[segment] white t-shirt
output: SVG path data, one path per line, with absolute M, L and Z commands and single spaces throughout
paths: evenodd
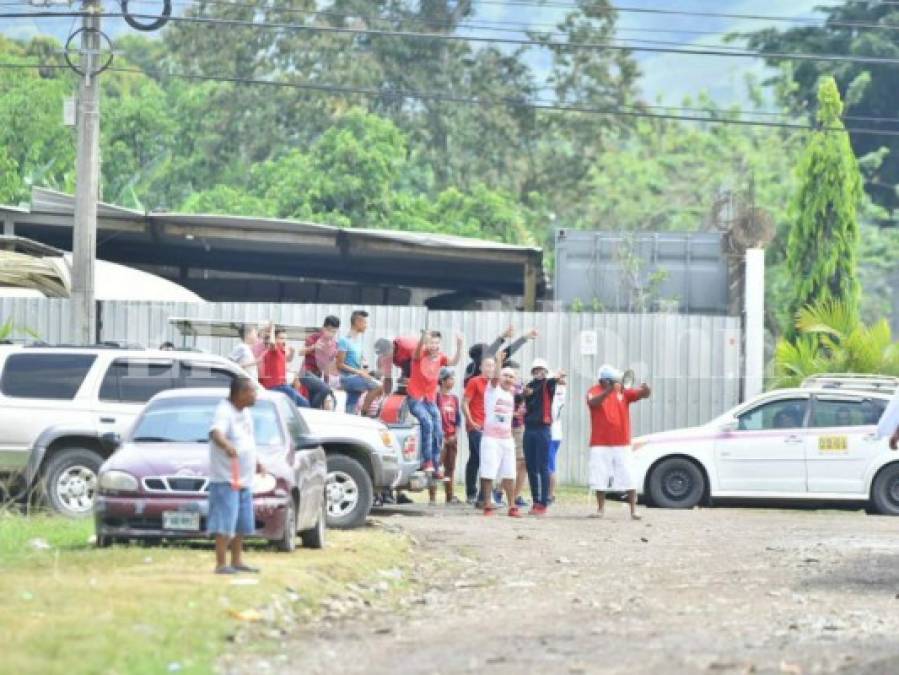
M 249 407 L 239 411 L 228 399 L 220 402 L 216 409 L 210 431 L 219 430 L 238 451 L 238 459 L 240 466 L 240 487 L 251 487 L 256 466 L 256 448 L 253 419 Z M 210 438 L 209 451 L 209 482 L 231 482 L 231 460 L 226 451 Z
M 258 367 L 255 356 L 252 349 L 245 343 L 240 342 L 233 350 L 229 356 L 229 359 L 241 366 L 252 379 L 258 380 Z
M 557 441 L 563 440 L 563 434 L 561 418 L 561 413 L 565 405 L 566 387 L 560 384 L 556 388 L 554 397 L 551 406 L 551 414 L 552 418 L 551 431 L 551 436 L 552 440 Z
M 513 390 L 507 391 L 489 382 L 484 394 L 484 407 L 485 413 L 484 436 L 491 438 L 507 439 L 512 437 L 511 426 L 515 407 Z

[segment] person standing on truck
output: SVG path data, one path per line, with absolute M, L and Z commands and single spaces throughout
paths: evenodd
M 238 330 L 238 332 L 241 342 L 236 345 L 229 356 L 229 359 L 238 365 L 254 380 L 259 380 L 259 365 L 263 357 L 264 352 L 260 351 L 258 357 L 255 353 L 254 349 L 259 341 L 258 333 L 255 326 L 244 324 Z
M 549 377 L 549 366 L 543 358 L 534 359 L 531 369 L 532 380 L 525 386 L 524 392 L 526 408 L 524 440 L 524 448 L 533 503 L 530 514 L 540 516 L 546 513 L 549 500 L 549 453 L 551 442 L 552 402 L 558 384 L 565 382 L 565 374 L 563 370 L 553 377 Z
M 245 564 L 242 559 L 243 537 L 255 533 L 255 520 L 252 489 L 254 472 L 263 473 L 264 469 L 257 459 L 253 420 L 249 409 L 256 402 L 256 388 L 251 378 L 239 377 L 232 380 L 228 399 L 221 401 L 216 409 L 209 434 L 209 484 L 207 530 L 215 539 L 216 574 L 235 574 L 241 572 L 258 572 L 258 569 Z M 230 565 L 226 564 L 226 556 L 230 549 Z
M 590 389 L 587 395 L 587 404 L 590 410 L 591 420 L 589 475 L 590 489 L 596 491 L 597 511 L 590 517 L 602 517 L 604 513 L 605 491 L 627 492 L 631 518 L 636 521 L 641 519 L 636 513 L 636 486 L 630 468 L 631 442 L 630 405 L 639 400 L 649 398 L 651 394 L 649 386 L 644 383 L 638 388 L 622 388 L 622 373 L 609 365 L 603 365 L 598 372 L 599 384 Z
M 519 509 L 514 503 L 514 484 L 516 473 L 515 451 L 511 427 L 514 410 L 514 388 L 517 375 L 514 369 L 507 367 L 502 367 L 498 376 L 489 379 L 485 390 L 484 401 L 485 418 L 480 450 L 481 454 L 480 473 L 481 492 L 485 501 L 483 508 L 485 516 L 493 515 L 497 507 L 493 500 L 493 491 L 494 479 L 499 481 L 510 505 L 508 512 L 509 517 L 522 517 Z
M 368 312 L 361 310 L 354 310 L 351 315 L 349 333 L 338 340 L 337 365 L 340 376 L 341 385 L 346 393 L 346 412 L 350 414 L 357 414 L 359 407 L 359 398 L 365 397 L 362 404 L 361 409 L 366 411 L 370 407 L 372 400 L 381 395 L 382 391 L 381 383 L 363 368 L 363 336 L 368 327 Z
M 409 412 L 419 421 L 422 462 L 422 470 L 433 475 L 435 479 L 442 480 L 444 476 L 441 467 L 441 454 L 443 443 L 443 435 L 441 417 L 437 404 L 437 394 L 439 374 L 443 366 L 456 366 L 460 360 L 463 341 L 461 334 L 457 335 L 455 352 L 451 360 L 441 350 L 441 334 L 437 331 L 430 331 L 423 329 L 417 346 L 412 358 L 411 373 L 407 387 Z
M 294 348 L 287 345 L 285 330 L 280 328 L 275 330 L 274 335 L 275 339 L 263 355 L 259 380 L 263 387 L 269 390 L 281 392 L 286 395 L 299 407 L 309 407 L 309 402 L 291 386 L 287 384 L 287 363 L 293 360 L 295 353 Z
M 465 478 L 467 503 L 474 504 L 476 508 L 482 508 L 484 499 L 479 490 L 478 483 L 480 460 L 480 447 L 485 419 L 484 404 L 484 395 L 489 379 L 495 375 L 496 361 L 493 357 L 485 357 L 480 363 L 480 374 L 473 377 L 468 381 L 465 387 L 462 404 L 462 410 L 466 423 L 469 447 L 469 455 L 466 467 Z

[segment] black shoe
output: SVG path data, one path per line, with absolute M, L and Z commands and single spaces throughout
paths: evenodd
M 411 504 L 415 502 L 404 493 L 400 493 L 396 499 L 396 504 Z

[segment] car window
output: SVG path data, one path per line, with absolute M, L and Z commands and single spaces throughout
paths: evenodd
M 886 401 L 871 399 L 854 399 L 817 397 L 814 403 L 810 426 L 819 428 L 826 427 L 841 427 L 875 425 L 877 424 L 886 406 Z
M 182 362 L 181 367 L 182 378 L 180 386 L 190 388 L 228 388 L 236 375 L 232 372 L 222 367 L 216 367 L 209 364 Z
M 207 442 L 215 410 L 221 399 L 211 398 L 202 399 L 169 399 L 157 401 L 149 406 L 141 417 L 130 437 L 135 442 Z M 279 446 L 283 444 L 283 439 L 274 405 L 269 401 L 259 401 L 250 409 L 253 418 L 255 439 L 258 446 Z
M 293 440 L 297 439 L 300 436 L 308 433 L 308 428 L 297 411 L 294 405 L 284 397 L 277 397 L 276 404 L 287 425 L 288 432 Z
M 786 429 L 803 427 L 807 405 L 807 399 L 781 399 L 762 404 L 738 416 L 739 423 L 738 430 L 751 430 Z
M 176 387 L 177 374 L 174 361 L 152 361 L 132 359 L 116 359 L 110 366 L 101 384 L 99 395 L 100 400 L 122 402 L 145 403 L 156 394 Z
M 13 354 L 7 358 L 0 383 L 0 390 L 8 397 L 65 400 L 74 399 L 85 377 L 96 359 L 96 355 L 86 354 L 32 354 Z

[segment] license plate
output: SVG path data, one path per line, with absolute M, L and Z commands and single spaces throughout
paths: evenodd
M 200 514 L 196 512 L 166 511 L 162 513 L 163 529 L 169 530 L 198 531 L 200 524 Z

